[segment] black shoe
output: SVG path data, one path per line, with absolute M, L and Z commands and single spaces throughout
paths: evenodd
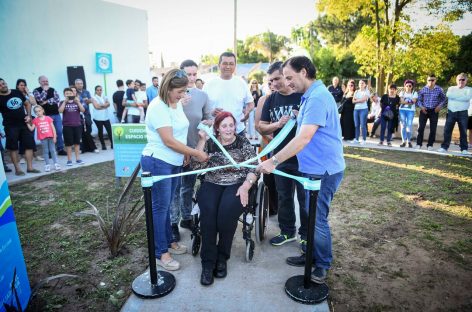
M 313 271 L 311 275 L 311 281 L 318 284 L 322 284 L 326 282 L 327 276 L 328 270 L 327 270 L 323 268 L 316 267 Z
M 61 150 L 57 152 L 57 155 L 62 156 L 67 156 L 67 152 L 63 150 Z
M 227 265 L 226 261 L 218 261 L 214 270 L 213 269 L 213 273 L 214 277 L 219 278 L 223 278 L 227 276 Z
M 306 260 L 304 253 L 303 255 L 291 257 L 286 258 L 286 262 L 287 264 L 292 266 L 301 267 L 305 266 L 305 262 Z M 313 262 L 314 264 L 314 261 Z
M 172 228 L 172 233 L 173 241 L 175 242 L 179 242 L 180 240 L 180 236 L 178 224 L 174 223 L 173 222 L 171 226 Z
M 107 150 L 107 148 L 104 144 L 102 147 L 102 150 Z
M 181 228 L 185 228 L 191 230 L 192 230 L 194 226 L 193 221 L 194 220 L 190 219 L 188 220 L 181 220 L 180 222 L 180 226 Z
M 12 172 L 12 168 L 11 170 L 8 166 L 4 166 L 4 171 L 7 172 Z
M 402 146 L 402 148 L 406 146 L 406 142 L 403 142 L 400 146 L 401 148 Z
M 208 286 L 214 283 L 214 279 L 212 272 L 213 273 L 211 269 L 207 268 L 203 268 L 202 270 L 200 282 L 203 286 Z

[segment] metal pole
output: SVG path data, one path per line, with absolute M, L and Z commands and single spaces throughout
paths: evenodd
M 315 238 L 316 213 L 316 207 L 318 192 L 319 191 L 309 190 L 309 221 L 308 226 L 307 247 L 305 257 L 304 285 L 305 289 L 309 288 L 311 283 L 311 274 L 313 258 L 313 253 Z
M 234 36 L 233 41 L 234 39 L 233 46 L 233 51 L 237 58 L 237 0 L 234 0 Z
M 152 212 L 152 195 L 151 190 L 152 186 L 144 186 L 143 188 L 145 207 L 146 222 L 147 238 L 149 259 L 149 263 L 151 284 L 153 285 L 157 284 L 157 274 L 156 263 L 155 250 L 153 217 Z M 147 172 L 143 172 L 142 175 L 143 178 L 151 177 L 151 173 Z

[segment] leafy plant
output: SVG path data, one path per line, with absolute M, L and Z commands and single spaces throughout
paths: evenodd
M 127 237 L 133 230 L 144 213 L 144 206 L 143 195 L 137 200 L 131 203 L 135 182 L 140 169 L 140 165 L 139 163 L 125 185 L 118 199 L 118 200 L 114 214 L 111 218 L 109 212 L 110 208 L 108 200 L 107 201 L 105 217 L 99 209 L 88 200 L 84 201 L 90 206 L 92 210 L 80 212 L 76 215 L 83 216 L 93 216 L 97 219 L 99 228 L 105 237 L 112 257 L 116 257 L 120 253 L 121 249 L 125 246 Z

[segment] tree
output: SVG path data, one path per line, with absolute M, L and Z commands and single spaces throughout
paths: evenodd
M 455 77 L 459 73 L 463 72 L 468 74 L 472 74 L 472 32 L 464 37 L 463 35 L 459 40 L 459 52 L 455 56 L 451 58 L 451 62 L 453 65 L 451 69 L 446 71 L 444 75 L 447 81 L 449 81 Z
M 359 65 L 355 63 L 353 54 L 341 48 L 337 48 L 323 47 L 315 53 L 315 57 L 314 61 L 317 71 L 317 78 L 322 80 L 326 84 L 330 84 L 333 77 L 337 76 L 341 78 L 349 78 L 357 76 Z
M 247 37 L 245 41 L 245 45 L 249 51 L 259 53 L 269 60 L 268 61 L 272 63 L 275 59 L 281 59 L 288 55 L 288 51 L 287 44 L 291 41 L 287 37 L 273 33 L 273 32 L 268 31 L 254 36 Z
M 346 20 L 342 21 L 333 15 L 322 15 L 314 20 L 313 26 L 318 29 L 319 35 L 328 45 L 333 46 L 339 45 L 347 48 L 353 40 L 354 40 L 364 24 L 370 23 L 371 19 L 369 16 L 363 16 L 358 13 L 355 13 Z
M 211 54 L 201 55 L 201 63 L 207 65 L 213 65 L 218 64 L 219 60 L 219 57 L 220 56 Z
M 238 56 L 237 54 L 238 63 L 249 63 L 268 62 L 269 58 L 267 57 L 255 50 L 251 50 L 248 44 L 241 40 L 238 40 Z
M 321 49 L 321 44 L 318 38 L 318 33 L 316 30 L 315 22 L 313 21 L 302 27 L 296 28 L 292 28 L 291 33 L 291 38 L 294 43 L 299 46 L 305 49 L 309 54 L 314 61 L 315 57 L 315 54 L 317 50 Z

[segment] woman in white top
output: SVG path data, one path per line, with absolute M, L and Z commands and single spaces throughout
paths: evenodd
M 98 132 L 98 136 L 102 147 L 102 151 L 107 149 L 104 138 L 103 133 L 103 127 L 105 127 L 108 137 L 110 141 L 111 147 L 113 150 L 113 145 L 111 125 L 109 118 L 109 114 L 108 109 L 110 107 L 110 103 L 107 97 L 102 94 L 103 90 L 101 86 L 97 85 L 95 88 L 95 93 L 92 99 L 92 104 L 94 108 L 93 113 L 93 120 L 97 126 Z
M 360 144 L 364 145 L 366 143 L 367 131 L 367 123 L 368 107 L 367 102 L 370 96 L 370 93 L 368 89 L 364 80 L 359 80 L 359 88 L 354 94 L 352 102 L 355 104 L 354 109 L 355 138 L 351 143 L 359 143 L 359 142 L 360 131 L 362 127 L 362 134 L 363 140 Z
M 148 108 L 145 120 L 147 138 L 148 142 L 142 153 L 141 164 L 143 172 L 149 172 L 154 176 L 168 175 L 180 173 L 184 160 L 188 161 L 192 155 L 200 162 L 207 161 L 208 155 L 204 152 L 186 146 L 189 122 L 184 112 L 180 100 L 186 95 L 188 80 L 186 73 L 182 70 L 172 69 L 163 77 L 158 96 L 152 100 Z M 154 227 L 156 263 L 167 270 L 176 270 L 180 269 L 180 263 L 173 259 L 171 254 L 182 254 L 186 252 L 186 247 L 177 243 L 173 239 L 170 218 L 170 208 L 179 177 L 165 179 L 154 183 L 152 187 L 152 206 Z
M 416 107 L 416 103 L 418 96 L 417 92 L 413 91 L 414 83 L 412 80 L 405 80 L 404 85 L 404 90 L 401 91 L 399 95 L 400 99 L 400 106 L 399 111 L 401 126 L 402 143 L 399 147 L 405 147 L 407 144 L 409 148 L 413 147 L 411 141 L 413 120 L 415 115 Z

